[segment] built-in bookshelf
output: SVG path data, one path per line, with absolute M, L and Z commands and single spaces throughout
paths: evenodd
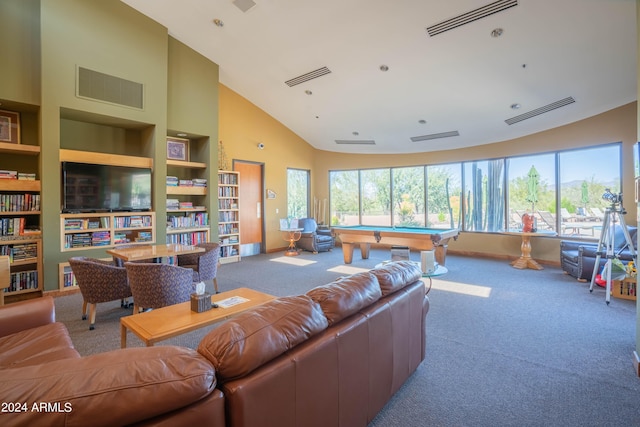
M 239 208 L 240 204 L 239 185 L 239 172 L 229 171 L 219 171 L 218 176 L 218 209 L 219 213 L 218 224 L 218 233 L 220 241 L 220 263 L 227 263 L 240 261 L 240 223 Z
M 171 243 L 189 244 L 193 245 L 210 241 L 210 219 L 207 204 L 208 189 L 207 166 L 205 162 L 193 161 L 198 159 L 198 153 L 204 152 L 201 147 L 208 143 L 208 139 L 192 140 L 183 138 L 167 137 L 168 147 L 173 145 L 179 148 L 176 153 L 184 158 L 180 159 L 171 158 L 167 160 L 166 194 L 167 225 L 166 242 Z
M 17 120 L 16 126 L 11 135 L 12 142 L 0 142 L 0 256 L 7 256 L 9 261 L 8 280 L 0 288 L 0 303 L 8 303 L 24 299 L 41 296 L 43 291 L 42 277 L 42 253 L 40 196 L 41 184 L 39 177 L 39 163 L 40 147 L 37 142 L 28 138 L 21 140 L 22 134 L 37 135 L 37 129 L 29 129 L 29 132 L 23 132 L 21 122 L 27 122 L 26 126 L 37 126 L 37 108 L 25 105 L 23 110 L 17 108 L 15 112 Z
M 124 244 L 142 244 L 155 243 L 155 212 L 119 212 L 117 213 L 92 213 L 64 214 L 60 215 L 61 225 L 61 252 L 108 247 Z

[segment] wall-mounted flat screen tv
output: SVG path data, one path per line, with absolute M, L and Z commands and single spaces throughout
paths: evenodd
M 106 165 L 71 162 L 62 162 L 62 209 L 63 213 L 86 212 L 146 211 L 151 210 L 151 168 L 145 168 Z

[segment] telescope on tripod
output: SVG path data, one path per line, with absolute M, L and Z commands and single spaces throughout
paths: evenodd
M 601 257 L 605 255 L 606 259 L 605 267 L 603 271 L 606 271 L 606 295 L 605 299 L 608 306 L 610 302 L 610 298 L 612 282 L 612 266 L 613 260 L 618 255 L 614 253 L 615 243 L 615 229 L 617 221 L 622 229 L 626 244 L 633 258 L 634 265 L 637 265 L 637 256 L 634 245 L 625 222 L 624 216 L 626 212 L 622 204 L 622 193 L 612 193 L 608 187 L 603 194 L 602 198 L 611 204 L 605 211 L 605 215 L 603 219 L 602 231 L 599 240 L 593 272 L 589 290 L 593 293 L 593 288 L 600 264 Z

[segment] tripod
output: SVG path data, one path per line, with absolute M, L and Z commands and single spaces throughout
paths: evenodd
M 605 266 L 606 274 L 606 305 L 610 304 L 612 261 L 617 254 L 614 254 L 615 242 L 614 240 L 616 219 L 618 218 L 628 247 L 632 255 L 635 265 L 637 258 L 634 245 L 631 238 L 624 219 L 626 212 L 620 203 L 612 203 L 611 207 L 606 208 L 603 222 L 601 235 L 599 240 L 593 272 L 589 290 L 593 293 L 593 288 L 595 280 L 599 267 L 601 256 L 606 256 L 606 262 Z

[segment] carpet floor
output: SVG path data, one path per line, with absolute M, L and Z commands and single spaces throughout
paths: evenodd
M 636 302 L 612 298 L 610 305 L 605 304 L 605 290 L 598 287 L 590 294 L 588 283 L 579 283 L 556 267 L 547 267 L 542 271 L 513 269 L 507 261 L 448 255 L 446 265 L 450 272 L 434 279 L 429 293 L 430 309 L 427 319 L 427 344 L 425 361 L 373 421 L 372 426 L 640 426 L 640 380 L 635 374 L 632 363 L 635 348 Z M 240 263 L 222 265 L 217 273 L 221 291 L 247 287 L 278 296 L 295 295 L 348 274 L 369 269 L 390 257 L 389 250 L 372 249 L 369 260 L 361 260 L 356 252 L 352 265 L 344 265 L 340 247 L 330 252 L 317 254 L 305 253 L 297 257 L 285 257 L 278 253 L 245 257 Z M 98 304 L 96 330 L 89 332 L 87 321 L 81 321 L 81 295 L 76 294 L 56 298 L 57 319 L 67 325 L 75 346 L 82 356 L 117 349 L 120 345 L 119 318 L 132 312 L 121 308 L 118 302 Z M 179 345 L 195 348 L 201 338 L 212 327 L 164 341 L 159 345 Z M 129 333 L 127 346 L 143 346 L 138 338 Z M 418 253 L 412 253 L 412 259 L 418 262 Z

